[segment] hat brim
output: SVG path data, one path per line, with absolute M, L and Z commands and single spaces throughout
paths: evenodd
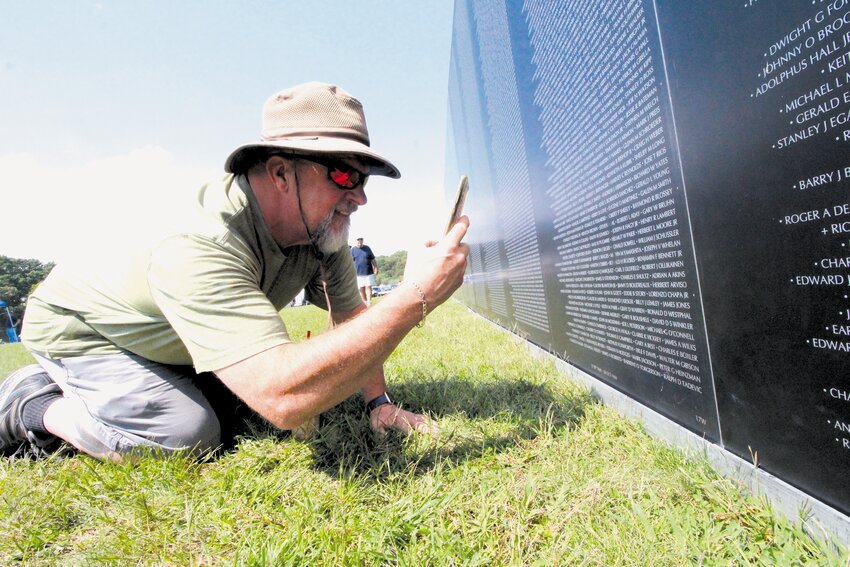
M 352 155 L 364 158 L 370 165 L 370 175 L 379 175 L 394 178 L 400 178 L 400 171 L 392 163 L 369 147 L 357 141 L 343 138 L 321 137 L 306 137 L 302 138 L 290 138 L 278 140 L 254 142 L 241 145 L 232 152 L 225 161 L 225 171 L 232 173 L 243 171 L 246 159 L 254 152 L 261 149 L 277 149 L 288 150 L 292 153 L 305 155 L 318 154 L 329 154 Z

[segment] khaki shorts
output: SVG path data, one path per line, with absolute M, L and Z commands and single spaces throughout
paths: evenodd
M 196 383 L 198 377 L 191 368 L 163 365 L 129 353 L 49 359 L 33 353 L 38 363 L 62 389 L 64 397 L 79 400 L 86 410 L 75 414 L 77 441 L 88 453 L 99 455 L 110 453 L 127 454 L 141 447 L 167 452 L 182 450 L 201 452 L 215 448 L 220 444 L 221 427 L 215 411 Z

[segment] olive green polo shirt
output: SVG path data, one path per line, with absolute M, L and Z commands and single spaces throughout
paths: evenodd
M 148 229 L 127 238 L 126 253 L 116 257 L 94 256 L 90 262 L 57 266 L 29 300 L 21 339 L 30 350 L 50 358 L 58 358 L 128 351 L 163 364 L 193 365 L 198 372 L 220 369 L 290 340 L 279 313 L 303 288 L 309 302 L 325 308 L 322 276 L 327 281 L 330 304 L 336 312 L 350 311 L 362 304 L 348 245 L 318 261 L 309 245 L 282 249 L 276 244 L 260 212 L 259 205 L 245 177 L 228 175 L 223 180 L 204 185 L 175 226 L 159 227 L 153 218 Z

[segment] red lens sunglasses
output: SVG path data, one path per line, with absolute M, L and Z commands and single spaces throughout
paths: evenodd
M 368 176 L 355 168 L 341 161 L 328 157 L 310 155 L 312 156 L 297 156 L 297 158 L 324 166 L 327 170 L 328 179 L 332 181 L 339 189 L 346 191 L 355 189 L 364 183 Z

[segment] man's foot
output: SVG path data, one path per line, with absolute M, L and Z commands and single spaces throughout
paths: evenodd
M 29 365 L 11 374 L 0 386 L 0 452 L 17 454 L 28 445 L 37 450 L 45 448 L 53 443 L 57 438 L 51 435 L 36 434 L 25 427 L 23 419 L 23 408 L 30 401 L 41 396 L 49 394 L 61 394 L 61 389 L 39 365 Z

